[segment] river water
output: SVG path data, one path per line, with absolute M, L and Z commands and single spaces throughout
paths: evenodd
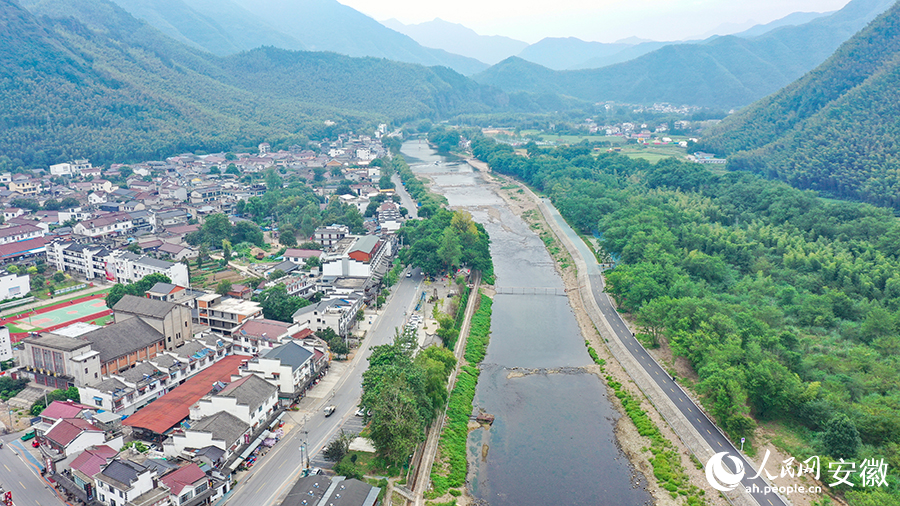
M 454 164 L 439 156 L 422 141 L 406 141 L 401 150 L 415 173 L 434 179 L 432 190 L 445 196 L 451 207 L 468 210 L 489 231 L 498 290 L 529 295 L 497 294 L 494 299 L 490 342 L 476 391 L 475 407 L 496 416 L 491 428 L 475 430 L 469 434 L 470 490 L 475 497 L 495 506 L 562 505 L 638 505 L 652 503 L 652 498 L 644 489 L 644 482 L 617 445 L 613 429 L 620 414 L 611 406 L 599 377 L 577 368 L 592 364 L 572 309 L 562 291 L 564 286 L 543 243 L 520 218 L 514 215 L 468 164 Z

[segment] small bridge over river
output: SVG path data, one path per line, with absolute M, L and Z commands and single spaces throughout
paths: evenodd
M 511 295 L 550 295 L 567 296 L 567 291 L 563 288 L 541 287 L 514 287 L 500 286 L 495 288 L 495 292 L 498 294 Z

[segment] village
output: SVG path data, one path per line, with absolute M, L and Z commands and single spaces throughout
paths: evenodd
M 377 322 L 387 294 L 384 277 L 399 275 L 397 231 L 405 220 L 414 204 L 401 185 L 385 187 L 377 160 L 391 158 L 381 141 L 389 135 L 383 124 L 373 136 L 344 134 L 331 143 L 273 151 L 268 143 L 259 144 L 257 153 L 184 154 L 157 161 L 94 168 L 88 160 L 73 160 L 40 170 L 0 176 L 9 189 L 0 192 L 4 221 L 0 233 L 0 308 L 4 315 L 0 329 L 0 378 L 29 381 L 26 387 L 7 400 L 2 433 L 16 433 L 3 450 L 21 453 L 53 484 L 57 497 L 69 503 L 137 506 L 215 504 L 233 490 L 237 472 L 245 471 L 300 421 L 290 416 L 300 406 L 315 414 L 309 398 L 340 393 L 334 386 L 347 363 L 331 365 L 357 347 Z M 268 191 L 264 173 L 310 181 L 324 208 L 332 198 L 356 209 L 361 217 L 374 201 L 376 211 L 363 220 L 363 234 L 343 224 L 319 224 L 310 235 L 280 234 L 275 220 L 263 227 L 238 213 L 250 199 Z M 263 235 L 262 244 L 212 254 L 190 241 L 190 235 L 221 216 Z M 345 504 L 373 505 L 380 489 L 357 480 L 316 475 L 324 493 L 340 481 Z M 278 319 L 267 318 L 258 294 L 282 286 L 285 297 L 306 299 L 303 306 Z M 110 285 L 136 287 L 156 279 L 136 293 L 124 293 L 108 308 Z M 421 275 L 408 280 L 398 307 L 417 296 Z M 418 326 L 423 322 L 398 308 L 395 323 Z M 76 391 L 77 398 L 47 399 L 48 393 Z M 303 474 L 317 475 L 306 456 Z M 352 192 L 336 194 L 338 184 L 351 187 Z

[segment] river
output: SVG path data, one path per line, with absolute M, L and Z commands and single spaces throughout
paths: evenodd
M 421 141 L 407 141 L 401 150 L 415 173 L 434 179 L 432 190 L 445 196 L 451 207 L 465 209 L 489 231 L 498 290 L 552 294 L 497 294 L 494 299 L 490 342 L 476 391 L 475 406 L 496 417 L 491 428 L 472 431 L 469 436 L 470 490 L 475 497 L 494 506 L 563 505 L 638 505 L 652 503 L 652 498 L 645 490 L 643 481 L 617 444 L 613 428 L 620 415 L 612 406 L 598 376 L 578 368 L 592 364 L 560 278 L 540 238 L 505 205 L 504 201 L 484 184 L 479 174 L 466 164 L 449 163 Z

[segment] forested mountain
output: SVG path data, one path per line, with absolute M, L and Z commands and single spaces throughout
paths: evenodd
M 735 36 L 718 37 L 701 44 L 685 44 L 669 45 L 630 61 L 598 69 L 565 71 L 554 71 L 514 58 L 508 59 L 473 77 L 479 82 L 495 86 L 506 91 L 528 91 L 542 93 L 559 93 L 590 101 L 610 100 L 629 103 L 667 102 L 725 109 L 746 105 L 773 92 L 798 78 L 828 58 L 836 48 L 892 4 L 895 0 L 853 0 L 840 11 L 799 26 L 782 27 L 758 37 L 749 39 Z
M 897 4 L 843 45 L 823 64 L 796 82 L 723 122 L 700 144 L 699 148 L 728 155 L 730 168 L 753 171 L 784 180 L 798 187 L 819 190 L 838 197 L 856 199 L 900 208 L 900 110 L 900 4 Z
M 173 38 L 221 56 L 264 46 L 272 46 L 284 49 L 305 49 L 313 51 L 330 51 L 354 57 L 370 56 L 430 66 L 444 65 L 464 74 L 472 74 L 487 68 L 486 64 L 474 59 L 422 46 L 409 37 L 388 28 L 359 12 L 334 0 L 112 0 L 128 12 Z M 27 0 L 38 3 L 43 0 Z
M 594 67 L 585 66 L 589 61 L 598 62 L 607 61 L 606 65 L 626 61 L 650 52 L 669 43 L 665 42 L 644 42 L 639 44 L 590 42 L 573 37 L 547 37 L 529 46 L 516 55 L 522 59 L 555 70 L 564 70 L 576 68 L 598 68 L 605 65 L 598 64 Z M 624 53 L 624 56 L 616 56 Z
M 65 18 L 39 18 L 12 0 L 0 0 L 0 131 L 0 164 L 5 168 L 41 166 L 87 155 L 96 163 L 119 162 L 159 157 L 190 150 L 221 150 L 267 140 L 327 136 L 329 129 L 343 130 L 386 121 L 505 109 L 509 99 L 503 93 L 483 87 L 448 69 L 440 67 L 430 68 L 372 58 L 352 58 L 331 53 L 292 52 L 269 47 L 222 58 L 188 47 L 166 36 L 106 0 L 57 0 L 65 9 L 44 1 L 42 13 L 65 12 Z M 325 126 L 324 119 L 336 122 L 332 127 Z
M 780 27 L 801 25 L 818 18 L 833 14 L 833 11 L 824 13 L 816 12 L 795 12 L 777 20 L 763 24 L 758 24 L 748 29 L 738 33 L 734 33 L 733 35 L 746 38 L 759 36 Z
M 431 21 L 415 24 L 406 25 L 395 19 L 388 20 L 382 22 L 385 26 L 410 37 L 425 47 L 442 49 L 451 53 L 474 58 L 487 64 L 493 64 L 518 53 L 529 45 L 525 42 L 502 36 L 489 36 L 481 35 L 471 29 L 459 24 L 437 18 Z

